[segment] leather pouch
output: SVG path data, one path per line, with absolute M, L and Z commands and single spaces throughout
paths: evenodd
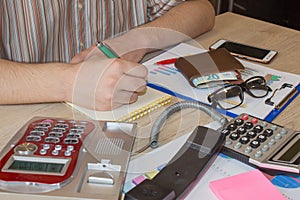
M 233 56 L 224 48 L 220 48 L 220 49 L 208 51 L 208 52 L 178 58 L 175 63 L 175 67 L 180 70 L 180 71 L 185 77 L 189 82 L 192 87 L 197 87 L 193 82 L 193 80 L 202 76 L 214 74 L 218 74 L 224 72 L 234 72 L 237 76 L 237 80 L 231 82 L 237 83 L 242 81 L 239 71 L 244 70 L 244 66 Z M 219 82 L 220 80 L 215 79 Z

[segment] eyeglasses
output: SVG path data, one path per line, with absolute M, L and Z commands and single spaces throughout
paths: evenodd
M 240 84 L 235 85 L 229 84 L 231 85 L 226 85 L 223 87 L 208 95 L 208 101 L 213 104 L 212 105 L 214 108 L 218 105 L 221 109 L 226 110 L 228 110 L 241 106 L 244 100 L 244 92 L 255 98 L 261 98 L 267 96 L 267 94 L 272 90 L 268 85 L 267 87 L 266 80 L 261 76 L 255 76 L 248 79 L 242 83 Z

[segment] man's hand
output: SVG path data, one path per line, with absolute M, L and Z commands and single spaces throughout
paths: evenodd
M 95 48 L 89 53 L 93 56 L 88 56 L 86 60 L 76 64 L 78 67 L 77 77 L 74 81 L 74 86 L 72 102 L 80 106 L 83 106 L 90 109 L 99 110 L 110 110 L 125 104 L 134 103 L 138 98 L 138 94 L 146 89 L 147 68 L 146 67 L 135 62 L 131 62 L 123 59 L 108 59 L 98 54 L 99 50 Z

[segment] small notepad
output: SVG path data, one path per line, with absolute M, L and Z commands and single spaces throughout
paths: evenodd
M 210 182 L 210 188 L 219 200 L 286 200 L 284 196 L 277 189 L 259 170 L 252 170 L 252 171 L 221 179 Z
M 91 118 L 95 120 L 106 120 L 113 121 L 132 122 L 154 111 L 167 104 L 171 103 L 172 99 L 172 96 L 162 92 L 149 87 L 148 86 L 145 94 L 141 95 L 135 103 L 124 105 L 111 111 L 97 111 L 88 109 L 78 106 L 74 104 L 68 104 L 77 110 L 85 114 Z

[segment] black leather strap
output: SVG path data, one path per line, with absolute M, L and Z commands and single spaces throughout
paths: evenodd
M 225 140 L 225 136 L 214 130 L 202 126 L 198 126 L 193 132 L 186 142 L 163 170 L 151 180 L 145 180 L 126 194 L 125 199 L 128 200 L 136 200 L 140 199 L 147 200 L 175 199 L 183 197 L 194 185 L 193 183 L 201 178 L 212 162 L 221 148 Z

